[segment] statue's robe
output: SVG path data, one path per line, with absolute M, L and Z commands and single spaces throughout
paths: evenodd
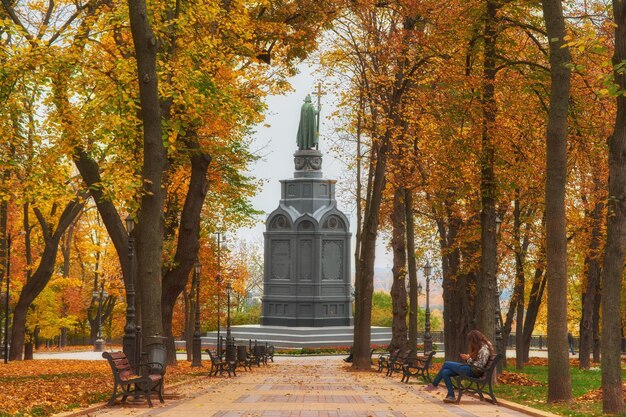
M 318 144 L 317 127 L 316 119 L 317 113 L 311 102 L 305 102 L 301 108 L 300 122 L 297 134 L 297 145 L 300 150 L 312 149 Z

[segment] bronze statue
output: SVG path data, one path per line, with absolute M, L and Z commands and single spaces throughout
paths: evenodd
M 299 150 L 309 150 L 318 146 L 318 135 L 319 137 L 317 122 L 317 116 L 320 110 L 316 110 L 312 104 L 311 96 L 307 95 L 301 108 L 300 122 L 297 134 L 297 143 Z

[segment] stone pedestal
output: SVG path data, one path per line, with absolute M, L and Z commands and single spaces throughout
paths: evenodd
M 271 213 L 266 221 L 264 277 L 264 290 L 261 325 L 309 327 L 334 326 L 348 326 L 353 324 L 351 303 L 350 262 L 351 258 L 349 224 L 347 217 L 338 209 L 335 197 L 335 181 L 323 178 L 321 152 L 314 150 L 299 150 L 294 155 L 295 171 L 294 178 L 281 181 L 281 198 L 278 208 Z

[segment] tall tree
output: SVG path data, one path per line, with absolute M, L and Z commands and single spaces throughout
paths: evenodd
M 156 66 L 156 61 L 159 42 L 153 32 L 150 16 L 145 0 L 128 0 L 130 23 L 137 65 L 137 81 L 139 85 L 140 109 L 143 134 L 143 155 L 141 204 L 138 215 L 138 224 L 135 232 L 137 241 L 137 283 L 141 301 L 142 329 L 145 345 L 159 341 L 150 338 L 163 336 L 161 313 L 162 259 L 163 245 L 163 219 L 164 193 L 162 181 L 167 165 L 167 156 L 162 136 L 161 123 L 161 113 Z
M 393 314 L 392 325 L 392 337 L 390 345 L 390 349 L 406 349 L 407 345 L 407 301 L 406 280 L 407 272 L 406 263 L 407 259 L 406 242 L 406 211 L 405 190 L 402 186 L 397 186 L 393 198 L 393 208 L 391 213 L 392 233 L 392 237 L 391 244 L 393 252 L 393 281 L 391 290 Z
M 579 341 L 579 365 L 580 369 L 588 369 L 590 365 L 590 357 L 593 345 L 594 323 L 594 307 L 596 300 L 596 292 L 599 291 L 601 264 L 600 248 L 602 236 L 604 201 L 603 199 L 597 199 L 590 210 L 586 209 L 586 216 L 589 220 L 591 230 L 591 234 L 588 246 L 588 252 L 584 259 L 586 282 L 582 294 L 582 308 L 580 324 Z M 594 175 L 594 187 L 599 193 L 600 181 Z
M 407 255 L 407 261 L 409 281 L 409 312 L 408 337 L 409 347 L 414 350 L 413 354 L 416 354 L 417 348 L 418 318 L 418 285 L 416 259 L 415 238 L 414 206 L 413 199 L 413 190 L 409 188 L 405 188 L 405 205 L 406 227 Z
M 603 392 L 602 396 L 603 412 L 611 414 L 623 413 L 624 407 L 621 368 L 621 316 L 620 312 L 622 291 L 622 282 L 624 278 L 624 258 L 626 246 L 626 97 L 624 93 L 626 89 L 626 3 L 622 0 L 613 0 L 613 7 L 615 26 L 615 48 L 613 58 L 614 78 L 620 92 L 617 96 L 617 112 L 613 134 L 609 139 L 609 176 L 607 212 L 607 234 L 602 276 L 602 338 L 601 351 L 602 385 Z
M 567 296 L 567 247 L 565 201 L 565 191 L 567 180 L 567 122 L 570 93 L 570 56 L 569 49 L 565 42 L 565 23 L 561 0 L 543 0 L 542 4 L 549 44 L 551 80 L 550 99 L 547 128 L 546 179 L 545 195 L 547 276 L 548 284 L 548 346 L 549 358 L 548 381 L 548 402 L 567 401 L 572 399 L 567 334 Z
M 497 16 L 500 5 L 500 0 L 487 0 L 484 21 L 484 30 L 483 34 L 484 48 L 483 58 L 482 103 L 483 108 L 480 169 L 481 211 L 481 239 L 480 272 L 476 293 L 475 311 L 477 328 L 483 332 L 489 340 L 495 340 L 495 319 L 497 298 L 498 294 L 496 272 L 497 267 L 496 220 L 496 182 L 494 169 L 495 147 L 493 130 L 496 122 L 497 105 L 495 96 L 497 40 L 498 32 L 498 23 Z

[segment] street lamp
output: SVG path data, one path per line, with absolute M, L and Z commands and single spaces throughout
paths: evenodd
M 227 285 L 227 325 L 226 348 L 226 360 L 229 364 L 236 361 L 236 352 L 235 347 L 234 340 L 231 335 L 230 300 L 232 291 L 232 287 L 229 281 Z
M 430 280 L 430 276 L 432 268 L 427 259 L 427 261 L 423 268 L 426 279 L 426 300 L 425 321 L 424 344 L 424 353 L 427 354 L 432 351 L 432 337 L 430 331 L 430 311 L 429 302 Z
M 129 214 L 125 219 L 126 226 L 128 237 L 128 266 L 129 274 L 126 289 L 126 299 L 127 303 L 126 310 L 126 324 L 124 328 L 123 345 L 123 350 L 131 365 L 136 367 L 140 361 L 139 357 L 141 350 L 141 338 L 137 336 L 141 326 L 136 326 L 135 295 L 134 283 L 135 279 L 134 258 L 134 248 L 135 244 L 133 231 L 135 226 L 134 220 Z
M 199 301 L 200 291 L 199 289 L 200 285 L 200 278 L 201 264 L 197 259 L 194 268 L 194 281 L 196 290 L 195 323 L 195 328 L 193 340 L 193 346 L 192 353 L 193 357 L 191 367 L 202 367 L 201 358 L 201 348 L 200 325 L 200 305 Z
M 221 236 L 221 232 L 216 232 L 217 238 L 217 264 L 218 262 L 216 278 L 217 290 L 217 354 L 218 358 L 221 358 L 221 347 L 220 324 L 220 308 L 221 276 L 221 245 L 222 241 Z
M 498 274 L 494 275 L 495 303 L 495 320 L 494 324 L 495 328 L 495 336 L 496 348 L 499 354 L 500 353 L 506 356 L 506 352 L 504 346 L 502 334 L 502 318 L 500 313 L 499 302 L 499 295 L 497 279 L 497 275 Z M 499 215 L 496 214 L 495 223 L 495 228 L 496 240 L 499 235 L 501 228 L 502 220 Z M 502 363 L 506 361 L 506 357 L 504 360 L 499 362 L 497 366 L 497 372 L 502 374 Z M 496 246 L 496 259 L 497 257 L 497 244 Z
M 417 298 L 416 303 L 417 301 L 417 306 L 416 319 L 415 317 L 416 323 L 416 333 L 419 334 L 419 298 L 422 290 L 422 286 L 420 282 L 418 280 L 417 285 Z
M 230 301 L 232 289 L 230 282 L 227 285 L 227 334 L 226 338 L 227 342 L 227 346 L 229 346 L 231 338 L 231 327 L 230 306 Z
M 94 299 L 98 298 L 97 326 L 97 336 L 94 347 L 94 352 L 103 352 L 104 350 L 105 341 L 103 340 L 102 329 L 102 305 L 103 297 L 109 296 L 104 290 L 104 283 L 102 281 L 100 291 L 94 290 L 92 294 Z
M 221 316 L 220 307 L 221 277 L 219 273 L 216 275 L 217 293 L 217 355 L 219 359 L 221 356 L 220 321 L 220 314 Z

